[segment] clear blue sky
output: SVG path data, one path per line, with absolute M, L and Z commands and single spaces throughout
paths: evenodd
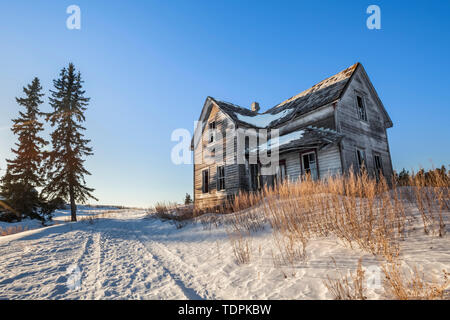
M 173 1 L 83 1 L 79 0 L 63 1 L 0 1 L 0 168 L 5 169 L 5 161 L 15 140 L 8 128 L 18 112 L 14 97 L 22 94 L 21 89 L 36 76 L 40 77 L 46 93 L 62 67 L 72 61 L 82 73 L 91 102 L 87 115 L 87 137 L 92 139 L 95 155 L 87 159 L 86 166 L 94 174 L 86 180 L 102 203 L 147 206 L 159 200 L 182 200 L 186 192 L 192 193 L 192 167 L 187 165 L 177 166 L 171 163 L 170 152 L 175 143 L 170 140 L 172 131 L 178 127 L 192 130 L 193 122 L 198 118 L 205 99 L 208 95 L 246 106 L 257 100 L 265 110 L 358 61 L 363 63 L 394 123 L 388 134 L 395 169 L 429 167 L 431 159 L 435 165 L 450 164 L 450 71 L 449 51 L 450 34 L 450 1 Z M 366 7 L 375 3 L 381 7 L 381 30 L 369 30 L 366 26 Z M 66 25 L 66 7 L 76 3 L 81 9 L 81 30 L 67 30 Z M 49 110 L 47 98 L 42 110 Z

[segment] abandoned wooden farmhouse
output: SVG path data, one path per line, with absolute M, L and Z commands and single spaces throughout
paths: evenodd
M 393 172 L 387 134 L 387 129 L 393 126 L 392 122 L 368 76 L 361 64 L 357 63 L 260 114 L 259 104 L 254 102 L 249 109 L 209 97 L 205 101 L 191 146 L 194 153 L 193 179 L 194 185 L 194 201 L 197 208 L 216 206 L 220 204 L 229 197 L 241 191 L 257 191 L 265 184 L 273 184 L 285 179 L 296 180 L 307 174 L 314 179 L 324 179 L 330 176 L 343 174 L 351 168 L 358 171 L 364 166 L 370 174 L 377 177 L 381 174 L 391 178 Z M 267 138 L 261 139 L 259 133 L 263 131 L 278 130 L 277 148 L 278 157 L 274 172 L 268 175 L 262 172 L 263 165 L 258 154 L 255 161 L 249 161 L 253 149 L 249 147 L 249 141 L 256 141 L 258 151 L 266 148 L 270 155 L 270 132 Z M 247 134 L 244 148 L 240 148 L 237 138 L 239 130 L 246 130 L 257 134 Z M 240 157 L 239 150 L 244 150 L 243 161 L 239 161 Z

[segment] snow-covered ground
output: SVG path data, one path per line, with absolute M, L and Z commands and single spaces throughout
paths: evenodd
M 323 282 L 329 276 L 333 276 L 336 270 L 332 257 L 343 274 L 356 269 L 359 257 L 363 257 L 363 267 L 370 271 L 379 264 L 375 257 L 357 249 L 350 249 L 333 237 L 311 240 L 307 247 L 307 259 L 290 266 L 274 265 L 275 246 L 270 228 L 266 225 L 264 229 L 252 235 L 249 239 L 251 258 L 249 264 L 237 264 L 229 236 L 229 229 L 225 226 L 206 225 L 199 222 L 185 224 L 181 227 L 171 222 L 148 217 L 144 210 L 123 209 L 119 210 L 85 208 L 81 215 L 99 217 L 73 223 L 66 222 L 69 212 L 60 211 L 56 218 L 62 223 L 51 226 L 0 237 L 0 299 L 333 299 Z M 417 220 L 418 227 L 403 245 L 402 260 L 411 265 L 415 264 L 428 275 L 440 276 L 442 269 L 450 270 L 450 243 L 448 234 L 442 238 L 424 235 Z M 381 298 L 383 290 L 376 286 L 368 292 L 368 298 Z

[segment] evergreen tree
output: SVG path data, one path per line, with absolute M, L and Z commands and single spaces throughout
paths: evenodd
M 71 220 L 76 222 L 76 201 L 85 203 L 88 198 L 96 199 L 91 193 L 95 190 L 86 186 L 85 175 L 91 175 L 84 167 L 85 157 L 92 155 L 92 148 L 88 146 L 89 140 L 85 139 L 83 132 L 86 129 L 81 125 L 85 120 L 84 114 L 90 98 L 84 97 L 85 91 L 82 90 L 83 83 L 80 72 L 76 72 L 74 65 L 71 62 L 68 67 L 61 70 L 59 78 L 53 81 L 55 90 L 51 90 L 50 104 L 54 111 L 48 114 L 46 119 L 50 121 L 51 126 L 55 128 L 51 135 L 52 150 L 48 154 L 47 164 L 48 174 L 48 183 L 43 192 L 53 199 L 59 197 L 66 200 L 69 200 L 71 209 Z
M 39 111 L 39 105 L 43 103 L 41 99 L 43 95 L 39 79 L 36 77 L 28 86 L 23 88 L 26 97 L 21 98 L 16 98 L 17 103 L 25 109 L 24 111 L 19 111 L 19 117 L 12 120 L 14 124 L 11 130 L 18 138 L 17 149 L 11 149 L 15 156 L 14 160 L 7 160 L 7 166 L 6 173 L 2 180 L 1 194 L 6 200 L 10 208 L 14 210 L 18 217 L 18 221 L 22 219 L 22 215 L 28 216 L 34 218 L 43 218 L 39 209 L 41 204 L 38 192 L 36 188 L 43 187 L 44 183 L 44 177 L 42 168 L 43 158 L 43 153 L 41 149 L 49 143 L 38 135 L 43 130 L 43 123 L 39 121 L 39 117 L 43 114 Z
M 193 202 L 191 197 L 190 194 L 186 193 L 185 197 L 184 204 L 187 205 L 191 204 Z

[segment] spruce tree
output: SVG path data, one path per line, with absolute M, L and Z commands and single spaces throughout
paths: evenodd
M 39 117 L 43 115 L 38 108 L 44 102 L 40 99 L 44 96 L 38 77 L 33 79 L 32 83 L 23 88 L 26 97 L 21 98 L 16 98 L 17 103 L 26 110 L 19 112 L 19 117 L 13 120 L 12 132 L 18 136 L 18 143 L 16 143 L 16 149 L 11 149 L 15 157 L 13 160 L 7 160 L 7 166 L 6 173 L 2 180 L 1 194 L 6 200 L 10 208 L 14 210 L 20 221 L 23 215 L 35 218 L 42 218 L 40 210 L 40 200 L 37 188 L 44 186 L 43 163 L 43 155 L 42 148 L 49 143 L 38 135 L 43 130 L 43 123 L 39 121 Z
M 187 205 L 191 204 L 193 202 L 191 197 L 190 194 L 186 193 L 184 201 L 184 204 Z
M 44 190 L 45 194 L 54 199 L 58 197 L 69 201 L 71 209 L 71 220 L 76 222 L 76 201 L 84 203 L 90 198 L 96 199 L 91 193 L 95 190 L 86 186 L 85 175 L 91 175 L 84 167 L 85 157 L 92 155 L 92 148 L 88 146 L 89 140 L 84 138 L 83 132 L 86 129 L 81 125 L 85 120 L 84 112 L 86 111 L 90 98 L 84 96 L 85 92 L 82 88 L 84 81 L 82 81 L 80 72 L 76 71 L 74 66 L 71 62 L 67 68 L 63 68 L 60 73 L 59 78 L 53 81 L 55 90 L 50 90 L 51 96 L 49 99 L 54 112 L 47 113 L 47 118 L 50 122 L 51 126 L 55 128 L 51 135 L 52 151 L 48 152 L 47 165 L 47 173 L 48 183 Z

